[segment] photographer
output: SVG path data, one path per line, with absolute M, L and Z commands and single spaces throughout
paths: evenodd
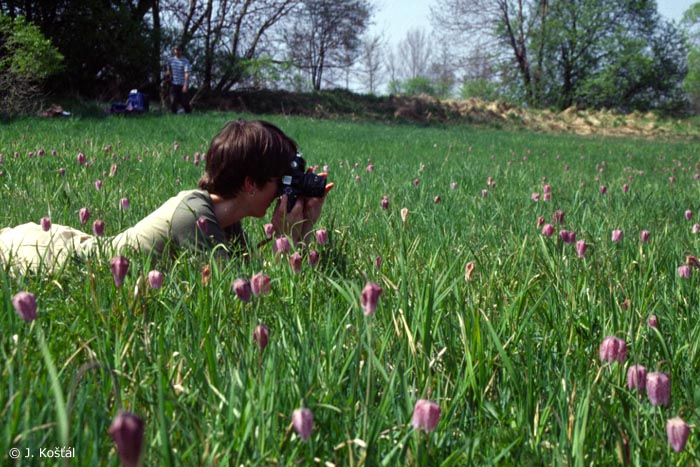
M 245 238 L 240 221 L 246 217 L 263 217 L 274 201 L 278 200 L 272 216 L 275 236 L 287 235 L 296 245 L 305 242 L 321 213 L 325 198 L 334 183 L 326 183 L 325 174 L 317 175 L 304 171 L 303 159 L 298 155 L 296 143 L 273 124 L 260 120 L 250 121 L 239 120 L 227 123 L 212 141 L 206 155 L 206 168 L 195 189 L 180 192 L 134 226 L 112 238 L 101 240 L 70 227 L 55 225 L 46 230 L 33 222 L 12 228 L 0 230 L 0 260 L 13 262 L 28 269 L 35 269 L 41 264 L 49 268 L 63 263 L 72 252 L 87 256 L 98 251 L 100 243 L 117 253 L 131 249 L 158 257 L 184 248 L 196 252 L 215 251 L 217 255 L 228 257 L 231 242 L 244 246 Z

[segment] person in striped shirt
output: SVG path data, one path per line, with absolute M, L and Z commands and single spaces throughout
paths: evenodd
M 171 111 L 176 114 L 180 105 L 186 113 L 191 113 L 191 108 L 187 96 L 189 82 L 191 71 L 191 66 L 189 60 L 182 55 L 182 51 L 180 47 L 176 46 L 173 51 L 173 56 L 168 60 L 167 77 L 170 83 Z

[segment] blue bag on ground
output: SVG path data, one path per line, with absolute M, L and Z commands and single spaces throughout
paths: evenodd
M 125 103 L 119 102 L 111 104 L 110 113 L 115 114 L 120 114 L 143 113 L 147 111 L 149 106 L 147 97 L 141 92 L 136 89 L 132 89 Z

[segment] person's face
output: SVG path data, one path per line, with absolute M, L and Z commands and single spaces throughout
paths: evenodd
M 275 177 L 262 186 L 257 188 L 253 196 L 251 196 L 251 206 L 252 216 L 257 217 L 264 217 L 268 208 L 277 199 L 280 181 L 279 177 Z
M 181 55 L 181 50 L 178 48 L 174 48 L 173 51 L 174 55 L 179 58 Z

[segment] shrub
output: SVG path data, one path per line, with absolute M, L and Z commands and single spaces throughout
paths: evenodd
M 52 44 L 50 40 L 46 39 L 38 27 L 25 21 L 24 17 L 17 17 L 13 19 L 0 15 L 0 113 L 9 115 L 28 112 L 34 109 L 41 90 L 40 86 L 42 81 L 53 74 L 61 70 L 61 64 L 63 57 Z

